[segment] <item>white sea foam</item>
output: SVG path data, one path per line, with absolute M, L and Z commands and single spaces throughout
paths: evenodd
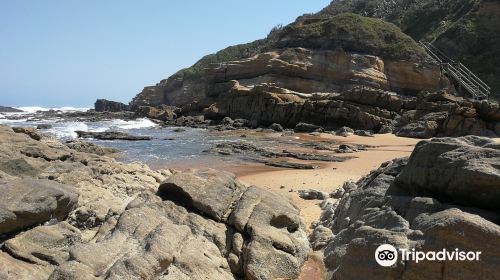
M 115 128 L 128 130 L 126 129 L 135 129 L 152 128 L 157 126 L 157 124 L 146 118 L 140 118 L 142 119 L 130 120 L 132 121 L 118 120 L 113 120 L 111 125 L 110 128 Z
M 48 132 L 54 134 L 56 137 L 61 138 L 77 138 L 78 136 L 76 132 L 77 131 L 88 131 L 89 129 L 88 125 L 82 122 L 60 122 L 62 123 L 57 123 L 54 127 L 48 130 Z
M 4 117 L 0 117 L 0 124 L 10 124 L 23 123 L 27 121 L 29 119 L 23 118 L 25 119 L 5 119 Z
M 90 109 L 91 108 L 75 107 L 47 107 L 31 106 L 28 106 L 24 107 L 14 107 L 17 109 L 22 110 L 21 114 L 24 113 L 24 114 L 28 113 L 30 114 L 35 113 L 39 111 L 47 111 L 51 110 L 67 112 L 84 112 Z
M 92 123 L 76 122 L 63 122 L 55 123 L 53 128 L 47 131 L 59 138 L 76 138 L 77 136 L 76 130 L 77 131 L 102 132 L 110 130 L 118 130 L 141 129 L 157 127 L 155 123 L 147 119 L 139 119 L 135 120 L 128 121 L 122 120 L 117 120 L 97 122 Z

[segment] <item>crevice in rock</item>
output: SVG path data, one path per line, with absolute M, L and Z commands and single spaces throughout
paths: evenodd
M 164 185 L 166 186 L 163 191 L 158 191 L 157 194 L 159 196 L 164 200 L 168 200 L 173 202 L 177 205 L 181 206 L 190 212 L 195 212 L 195 209 L 193 205 L 193 201 L 190 195 L 187 193 L 181 188 L 174 184 L 173 184 L 168 183 Z
M 286 215 L 278 215 L 280 216 L 275 216 L 271 219 L 270 223 L 273 227 L 281 229 L 286 228 L 289 233 L 293 233 L 297 231 L 298 230 L 300 225 L 294 221 L 289 217 Z
M 36 265 L 37 263 L 33 261 L 23 257 L 17 254 L 8 248 L 4 246 L 3 242 L 2 245 L 2 247 L 0 249 L 2 251 L 5 253 L 6 253 L 13 258 L 18 260 L 24 262 L 31 264 L 35 264 Z
M 280 244 L 276 242 L 272 242 L 272 247 L 277 250 L 280 251 L 281 251 L 295 257 L 294 252 L 289 250 L 290 249 L 286 248 Z

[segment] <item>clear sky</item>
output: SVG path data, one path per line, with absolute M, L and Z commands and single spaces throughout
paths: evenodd
M 215 52 L 230 45 L 248 42 L 265 37 L 273 26 L 290 22 L 303 13 L 316 12 L 327 5 L 331 0 L 197 0 L 42 0 L 0 0 L 0 105 L 15 106 L 93 106 L 94 99 L 101 98 L 127 102 L 145 86 L 151 85 L 183 68 L 191 65 L 204 55 Z

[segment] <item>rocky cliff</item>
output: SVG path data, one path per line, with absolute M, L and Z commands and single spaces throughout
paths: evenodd
M 494 102 L 478 102 L 452 97 L 455 93 L 453 85 L 442 74 L 439 66 L 429 62 L 425 54 L 418 44 L 392 24 L 377 19 L 341 12 L 345 10 L 359 12 L 365 9 L 348 1 L 333 2 L 328 8 L 318 14 L 300 17 L 296 22 L 282 28 L 274 29 L 266 39 L 225 49 L 214 55 L 206 56 L 191 67 L 183 70 L 154 86 L 145 88 L 131 103 L 132 108 L 167 105 L 180 107 L 181 114 L 204 114 L 209 118 L 244 118 L 257 125 L 268 125 L 276 123 L 293 128 L 298 122 L 306 122 L 333 128 L 348 125 L 354 128 L 396 133 L 402 136 L 425 138 L 436 136 L 456 136 L 472 134 L 486 136 L 499 136 L 498 104 Z M 408 22 L 401 14 L 386 6 L 384 15 L 381 11 L 369 13 L 387 20 L 403 17 L 402 22 Z M 444 100 L 430 100 L 431 104 L 422 96 L 443 96 L 440 90 L 448 92 Z M 396 14 L 387 14 L 389 10 Z M 405 25 L 405 30 L 412 29 Z
M 241 84 L 254 85 L 266 82 L 278 83 L 281 87 L 306 93 L 344 90 L 355 84 L 369 84 L 375 87 L 405 93 L 413 93 L 423 90 L 437 90 L 447 83 L 439 75 L 438 67 L 427 62 L 424 53 L 412 39 L 405 35 L 395 26 L 376 19 L 366 18 L 352 14 L 343 14 L 325 20 L 295 23 L 270 33 L 266 39 L 248 44 L 229 48 L 203 58 L 192 67 L 183 70 L 153 87 L 148 87 L 131 102 L 132 106 L 150 105 L 155 106 L 162 104 L 181 106 L 195 102 L 199 103 L 203 106 L 213 103 L 213 95 L 223 89 L 219 84 L 232 80 L 241 80 Z

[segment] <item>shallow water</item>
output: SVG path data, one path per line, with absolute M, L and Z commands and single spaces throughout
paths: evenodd
M 26 126 L 35 127 L 40 124 L 49 124 L 54 126 L 50 129 L 40 130 L 42 133 L 52 135 L 63 141 L 77 139 L 76 130 L 84 131 L 101 132 L 109 130 L 120 131 L 133 135 L 148 136 L 154 138 L 149 141 L 123 141 L 117 140 L 107 141 L 103 140 L 85 139 L 101 145 L 116 148 L 121 151 L 117 160 L 127 162 L 139 161 L 149 165 L 154 168 L 174 166 L 178 167 L 200 165 L 207 167 L 214 165 L 220 166 L 224 162 L 230 164 L 237 159 L 223 158 L 203 152 L 221 142 L 242 140 L 237 136 L 215 134 L 205 129 L 182 128 L 183 131 L 177 132 L 175 127 L 160 128 L 157 124 L 147 119 L 125 120 L 116 119 L 96 122 L 88 122 L 68 121 L 62 118 L 39 119 L 32 111 L 40 107 L 29 107 L 36 108 L 25 113 L 0 113 L 0 124 L 6 124 L 12 126 Z M 85 109 L 71 108 L 63 111 L 80 111 Z M 15 116 L 17 119 L 5 119 L 6 116 Z

